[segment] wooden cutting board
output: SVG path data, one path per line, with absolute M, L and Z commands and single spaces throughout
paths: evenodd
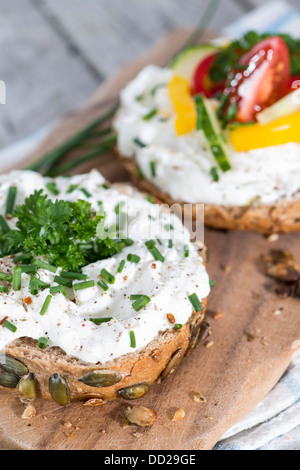
M 146 396 L 137 403 L 155 409 L 158 418 L 150 429 L 141 429 L 131 426 L 124 428 L 124 410 L 133 402 L 116 401 L 99 408 L 85 408 L 80 404 L 72 404 L 65 408 L 43 400 L 35 400 L 36 417 L 29 421 L 21 419 L 23 407 L 13 396 L 0 391 L 0 448 L 21 448 L 39 450 L 51 449 L 72 450 L 78 449 L 117 450 L 184 450 L 211 449 L 227 429 L 249 413 L 255 406 L 273 387 L 287 368 L 295 351 L 295 342 L 300 339 L 299 299 L 290 298 L 282 299 L 274 293 L 275 282 L 265 276 L 261 269 L 260 258 L 272 249 L 286 249 L 291 251 L 296 259 L 300 258 L 300 234 L 282 235 L 273 243 L 260 234 L 205 230 L 205 241 L 209 250 L 208 270 L 212 279 L 217 281 L 209 300 L 208 308 L 213 332 L 209 346 L 201 346 L 183 362 L 176 372 L 161 384 L 154 385 Z M 102 86 L 86 107 L 64 120 L 31 156 L 28 161 L 32 161 L 67 138 L 103 112 L 104 107 L 116 98 L 120 89 L 147 63 L 163 64 L 181 47 L 188 35 L 188 31 L 175 31 L 145 56 L 121 70 L 118 74 Z M 98 168 L 110 181 L 126 181 L 129 177 L 113 154 L 78 168 L 77 172 L 87 171 L 93 167 Z M 182 421 L 172 422 L 174 411 L 182 407 L 186 414 Z M 192 399 L 195 392 L 202 392 L 208 403 L 198 404 Z M 223 313 L 215 318 L 215 312 Z

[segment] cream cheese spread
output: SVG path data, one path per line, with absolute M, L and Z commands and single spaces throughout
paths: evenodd
M 167 84 L 173 76 L 173 70 L 152 65 L 146 67 L 134 80 L 129 83 L 121 93 L 121 107 L 114 124 L 118 134 L 118 147 L 121 154 L 129 158 L 135 157 L 138 165 L 147 179 L 165 193 L 169 194 L 173 200 L 190 203 L 201 203 L 231 206 L 248 206 L 254 201 L 261 204 L 272 204 L 285 199 L 300 197 L 300 143 L 292 143 L 253 150 L 246 152 L 236 152 L 231 148 L 231 162 L 232 169 L 226 172 L 218 171 L 220 181 L 214 182 L 211 175 L 211 168 L 217 165 L 208 148 L 202 131 L 194 131 L 180 137 L 176 135 L 174 122 L 175 114 L 169 95 Z M 150 119 L 143 119 L 155 109 L 159 112 Z M 155 161 L 155 175 L 151 170 L 151 163 Z M 136 139 L 146 145 L 139 145 Z
M 59 177 L 53 180 L 30 171 L 14 171 L 5 175 L 0 175 L 0 214 L 5 214 L 5 204 L 10 186 L 17 185 L 16 205 L 21 204 L 36 189 L 43 189 L 51 200 L 59 199 L 73 201 L 80 199 L 87 199 L 95 212 L 99 207 L 98 202 L 102 200 L 102 206 L 106 215 L 105 224 L 109 227 L 115 219 L 115 208 L 121 202 L 130 219 L 127 236 L 134 242 L 131 246 L 126 246 L 123 251 L 108 259 L 101 260 L 82 268 L 82 272 L 87 275 L 87 280 L 95 280 L 95 286 L 82 290 L 66 289 L 68 294 L 54 293 L 45 315 L 41 316 L 40 311 L 49 293 L 49 288 L 41 289 L 37 295 L 32 295 L 29 288 L 30 274 L 22 273 L 21 290 L 14 291 L 10 285 L 7 293 L 0 293 L 0 320 L 6 317 L 18 329 L 14 332 L 0 325 L 0 349 L 19 337 L 28 337 L 36 339 L 46 336 L 49 346 L 59 346 L 69 355 L 84 361 L 93 363 L 110 361 L 128 353 L 140 351 L 162 331 L 173 328 L 166 315 L 172 313 L 177 324 L 185 324 L 194 310 L 188 296 L 196 292 L 200 300 L 207 297 L 210 291 L 209 278 L 199 253 L 189 241 L 190 236 L 177 217 L 173 216 L 170 224 L 170 214 L 162 212 L 159 206 L 149 203 L 145 196 L 128 187 L 127 193 L 121 192 L 117 186 L 103 187 L 104 179 L 100 173 L 95 170 L 87 174 L 74 176 L 69 178 Z M 115 276 L 115 281 L 106 292 L 97 285 L 103 267 Z M 145 245 L 149 238 L 160 239 L 159 249 L 165 261 L 156 261 Z M 151 301 L 138 312 L 134 311 L 130 297 L 133 293 L 150 296 Z M 53 286 L 57 285 L 53 278 L 62 271 L 58 266 L 56 274 L 39 268 L 38 273 L 41 280 Z M 0 272 L 13 273 L 13 257 L 0 258 Z M 53 195 L 45 186 L 51 181 L 55 182 L 60 195 Z M 97 325 L 90 321 L 91 318 L 112 318 L 108 322 Z M 140 257 L 138 264 L 126 260 L 129 253 Z M 133 347 L 130 339 L 130 331 L 134 332 L 137 347 Z M 118 268 L 122 260 L 126 261 L 122 272 L 118 274 Z M 12 219 L 7 221 L 10 228 L 14 228 L 16 220 Z M 68 191 L 69 185 L 77 185 L 77 189 L 70 193 Z M 84 194 L 81 188 L 87 188 L 89 195 Z M 189 257 L 184 256 L 188 247 Z M 172 247 L 168 242 L 172 238 Z M 0 281 L 2 285 L 7 283 Z

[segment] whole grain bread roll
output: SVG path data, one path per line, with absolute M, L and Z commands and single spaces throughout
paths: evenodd
M 300 230 L 300 199 L 295 197 L 289 200 L 285 200 L 269 205 L 264 205 L 255 199 L 251 205 L 243 207 L 207 204 L 204 205 L 204 221 L 205 225 L 214 229 L 227 230 L 234 230 L 253 231 L 268 235 L 275 233 L 288 233 Z M 116 153 L 135 183 L 137 184 L 140 189 L 151 194 L 158 200 L 171 206 L 176 203 L 180 203 L 182 207 L 182 211 L 190 218 L 195 218 L 197 211 L 197 204 L 189 204 L 185 206 L 185 201 L 174 201 L 171 196 L 164 192 L 149 181 L 141 178 L 135 158 L 130 158 L 123 156 L 116 148 Z M 202 204 L 200 200 L 198 204 Z

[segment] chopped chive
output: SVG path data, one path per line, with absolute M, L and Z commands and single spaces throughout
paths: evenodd
M 131 295 L 130 296 L 130 300 L 136 300 L 144 296 L 141 294 L 133 294 Z
M 38 278 L 36 278 L 37 280 L 37 286 L 41 288 L 50 288 L 50 284 L 45 282 Z
M 157 165 L 155 161 L 151 161 L 150 164 L 150 169 L 152 178 L 155 178 L 156 176 L 156 165 Z
M 140 310 L 152 300 L 148 297 L 149 296 L 143 295 L 138 298 L 138 299 L 133 302 L 132 306 L 135 311 L 139 311 Z
M 136 172 L 138 177 L 143 180 L 144 178 L 145 180 L 145 178 L 144 174 L 142 170 L 138 165 L 136 168 Z
M 209 284 L 211 288 L 215 286 L 216 282 L 215 280 L 211 280 L 210 279 Z
M 168 247 L 171 248 L 173 247 L 173 243 L 172 239 L 169 239 L 168 243 Z
M 8 292 L 8 287 L 6 286 L 1 285 L 0 288 L 0 293 L 4 293 Z
M 56 275 L 54 278 L 54 282 L 55 282 L 60 285 L 63 286 L 70 288 L 72 288 L 72 280 L 65 278 L 61 276 Z
M 151 247 L 155 246 L 156 243 L 155 240 L 152 239 L 147 241 L 146 240 L 145 244 L 147 248 L 153 248 Z
M 34 264 L 39 267 L 39 268 L 44 269 L 51 272 L 56 273 L 57 269 L 56 267 L 39 259 L 34 259 L 33 261 L 33 265 Z
M 39 287 L 38 278 L 34 277 L 31 277 L 29 285 L 29 288 L 32 295 L 37 295 L 39 291 Z
M 48 342 L 47 338 L 43 337 L 40 337 L 38 341 L 38 348 L 43 350 L 44 349 L 46 348 Z
M 3 233 L 8 233 L 10 230 L 10 228 L 7 223 L 5 219 L 1 214 L 0 217 L 0 227 Z
M 143 120 L 148 121 L 146 120 L 150 120 L 157 115 L 158 111 L 156 108 L 155 108 L 150 111 L 150 112 L 143 116 Z
M 110 284 L 114 284 L 115 282 L 115 277 L 105 269 L 102 269 L 101 272 L 101 276 Z
M 162 244 L 161 240 L 157 238 L 158 239 L 156 239 L 158 243 L 162 246 Z
M 32 256 L 28 253 L 26 253 L 15 257 L 13 261 L 15 263 L 19 263 L 17 262 L 24 261 L 31 262 L 32 258 Z
M 122 273 L 123 270 L 125 266 L 126 262 L 125 260 L 122 260 L 119 265 L 118 270 L 117 268 L 118 273 Z
M 69 194 L 73 192 L 77 189 L 79 185 L 77 184 L 71 184 L 66 192 Z
M 49 294 L 46 298 L 40 311 L 40 314 L 41 316 L 45 315 L 46 312 L 48 308 L 52 298 L 51 294 L 50 296 Z
M 138 255 L 130 254 L 128 254 L 127 259 L 129 262 L 138 263 L 141 259 Z
M 12 282 L 13 278 L 13 276 L 11 274 L 0 272 L 0 280 L 6 281 L 8 282 Z
M 116 205 L 115 209 L 115 213 L 118 214 L 120 213 L 122 209 L 125 205 L 126 204 L 125 201 L 121 201 Z
M 123 240 L 127 247 L 128 246 L 132 246 L 134 243 L 134 241 L 132 239 L 128 238 L 127 238 Z
M 218 182 L 219 181 L 219 177 L 217 169 L 217 167 L 212 167 L 210 171 L 212 178 L 214 182 Z
M 99 324 L 106 323 L 112 320 L 113 317 L 105 317 L 101 318 L 90 318 L 90 321 L 98 325 Z
M 17 187 L 15 186 L 11 186 L 9 189 L 6 204 L 6 214 L 12 214 L 14 208 L 17 191 Z
M 184 245 L 184 257 L 189 257 L 189 246 L 188 245 Z
M 46 188 L 54 195 L 59 195 L 59 190 L 58 190 L 55 182 L 50 182 L 46 184 Z
M 102 188 L 106 190 L 107 190 L 111 187 L 107 184 L 105 182 L 103 185 L 102 183 Z
M 86 280 L 87 278 L 87 274 L 72 272 L 63 271 L 60 273 L 63 278 L 78 280 Z
M 105 291 L 106 291 L 110 288 L 109 287 L 103 280 L 99 280 L 97 283 L 97 285 Z
M 131 348 L 136 348 L 136 341 L 135 334 L 132 330 L 128 333 L 130 334 L 130 344 Z
M 152 204 L 154 204 L 154 200 L 152 196 L 153 195 L 148 194 L 147 197 L 147 201 Z
M 36 273 L 37 271 L 37 266 L 33 265 L 21 264 L 19 266 L 21 270 L 22 273 Z
M 50 287 L 50 294 L 62 293 L 65 297 L 67 295 L 66 290 L 64 286 L 60 286 L 61 285 L 57 286 L 54 286 Z
M 176 324 L 174 325 L 174 329 L 178 330 L 176 329 L 181 329 L 182 328 L 182 324 Z
M 169 231 L 174 230 L 174 226 L 171 224 L 166 224 L 164 227 L 165 229 Z
M 75 291 L 82 290 L 96 286 L 94 280 L 89 280 L 91 281 L 86 281 L 79 283 L 74 284 L 73 286 Z
M 145 243 L 145 244 L 147 248 L 152 255 L 155 260 L 164 261 L 164 257 L 154 244 L 152 244 L 148 242 Z
M 17 331 L 17 327 L 11 323 L 9 321 L 5 320 L 2 325 L 11 331 L 11 332 L 15 333 Z
M 159 89 L 164 88 L 167 86 L 167 83 L 160 83 L 158 84 L 153 88 L 151 92 L 151 96 L 154 96 Z
M 201 312 L 203 309 L 203 307 L 196 293 L 194 293 L 188 297 L 196 313 Z
M 144 96 L 143 94 L 137 96 L 136 95 L 135 100 L 139 102 L 143 100 Z
M 133 141 L 135 144 L 142 148 L 144 148 L 148 146 L 142 141 L 138 138 L 134 138 Z
M 80 191 L 88 198 L 90 198 L 92 196 L 86 188 L 80 188 Z
M 15 266 L 13 272 L 13 277 L 12 286 L 13 290 L 18 291 L 21 289 L 21 269 L 19 266 Z

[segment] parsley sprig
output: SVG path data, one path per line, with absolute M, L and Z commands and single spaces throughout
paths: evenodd
M 16 229 L 0 233 L 0 256 L 4 256 L 20 253 L 27 253 L 35 257 L 42 257 L 47 262 L 68 271 L 74 271 L 87 264 L 100 259 L 108 258 L 121 251 L 124 246 L 124 242 L 117 239 L 105 238 L 99 239 L 96 235 L 97 226 L 106 216 L 93 213 L 90 203 L 84 200 L 74 202 L 59 200 L 52 201 L 44 194 L 42 189 L 26 198 L 25 203 L 16 207 L 13 212 L 13 217 L 17 218 Z

